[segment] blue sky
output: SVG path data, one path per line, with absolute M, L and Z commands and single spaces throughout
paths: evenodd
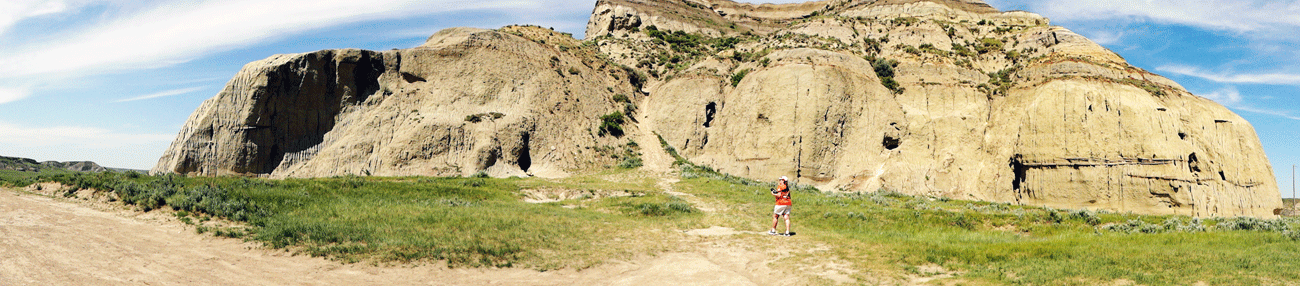
M 204 100 L 216 94 L 243 64 L 277 54 L 340 48 L 386 49 L 414 47 L 439 29 L 462 26 L 496 28 L 510 24 L 536 24 L 581 36 L 595 0 L 420 1 L 416 0 L 163 1 L 155 0 L 0 0 L 0 155 L 49 160 L 92 160 L 105 166 L 150 169 L 193 110 Z M 1284 197 L 1290 197 L 1290 167 L 1300 162 L 1300 150 L 1296 150 L 1300 121 L 1300 61 L 1300 1 L 1209 0 L 1197 1 L 1153 0 L 986 0 L 1000 10 L 1023 10 L 1038 13 L 1119 53 L 1135 65 L 1176 80 L 1193 93 L 1217 101 L 1249 120 L 1254 126 L 1274 167 Z

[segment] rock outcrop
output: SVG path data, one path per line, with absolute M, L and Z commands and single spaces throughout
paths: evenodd
M 617 94 L 639 99 L 627 70 L 608 64 L 570 36 L 535 27 L 509 27 L 497 31 L 461 28 L 440 31 L 420 47 L 393 51 L 335 50 L 276 56 L 246 65 L 217 96 L 206 101 L 195 111 L 153 171 L 208 175 L 263 175 L 273 177 L 308 177 L 350 175 L 404 176 L 458 176 L 484 172 L 496 176 L 526 176 L 527 172 L 558 176 L 567 171 L 611 164 L 614 159 L 593 147 L 623 144 L 618 137 L 598 135 L 602 116 L 624 110 L 623 104 L 613 100 Z
M 527 172 L 556 174 L 617 163 L 627 140 L 606 132 L 601 117 L 617 111 L 636 112 L 643 122 L 626 122 L 627 132 L 657 133 L 691 162 L 760 181 L 786 175 L 828 191 L 895 191 L 903 193 L 1059 207 L 1205 216 L 1274 216 L 1282 205 L 1270 167 L 1251 125 L 1224 107 L 1189 93 L 1175 82 L 1128 64 L 1122 57 L 1038 15 L 1021 11 L 1001 12 L 978 0 L 837 0 L 779 5 L 753 5 L 720 0 L 601 0 L 596 3 L 583 42 L 539 28 L 509 27 L 498 30 L 449 29 L 435 35 L 419 48 L 381 52 L 343 50 L 278 56 L 250 64 L 219 94 L 199 107 L 154 171 L 214 175 L 231 174 L 308 177 L 350 174 L 393 175 L 466 175 L 483 171 L 495 176 L 523 175 Z
M 30 172 L 38 172 L 44 170 L 58 170 L 78 172 L 102 172 L 110 170 L 91 161 L 71 161 L 67 162 L 49 161 L 39 162 L 32 159 L 0 156 L 0 170 L 6 170 Z

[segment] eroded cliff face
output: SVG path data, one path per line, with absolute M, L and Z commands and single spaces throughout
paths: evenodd
M 1191 94 L 1172 81 L 1128 64 L 1122 57 L 1032 12 L 1001 12 L 978 0 L 837 0 L 778 5 L 753 5 L 720 0 L 599 0 L 594 8 L 583 42 L 536 27 L 508 27 L 498 30 L 450 29 L 433 36 L 422 47 L 382 52 L 343 50 L 277 56 L 250 64 L 220 93 L 197 110 L 154 171 L 216 175 L 229 174 L 307 177 L 345 175 L 466 175 L 481 171 L 497 176 L 536 174 L 561 176 L 566 172 L 614 165 L 630 140 L 601 131 L 601 117 L 616 111 L 634 112 L 640 120 L 625 123 L 626 133 L 658 134 L 690 161 L 736 175 L 764 181 L 785 175 L 828 191 L 881 191 L 1059 207 L 1202 216 L 1273 216 L 1282 205 L 1268 161 L 1250 124 L 1224 107 Z
M 274 177 L 313 177 L 346 175 L 425 176 L 469 175 L 482 171 L 494 176 L 561 175 L 568 170 L 611 164 L 615 159 L 591 148 L 626 143 L 617 138 L 597 135 L 601 115 L 624 110 L 623 104 L 612 101 L 615 94 L 639 98 L 625 71 L 601 60 L 571 37 L 536 27 L 508 27 L 497 31 L 462 28 L 444 30 L 429 38 L 425 45 L 411 49 L 380 52 L 357 50 L 329 50 L 303 54 L 279 55 L 246 65 L 217 96 L 204 102 L 193 114 L 153 171 L 208 175 L 264 175 Z
M 617 62 L 638 68 L 653 76 L 645 104 L 657 133 L 694 163 L 712 166 L 720 171 L 765 181 L 785 174 L 825 190 L 854 191 L 890 190 L 904 193 L 1060 207 L 1203 216 L 1272 216 L 1281 204 L 1271 169 L 1251 125 L 1219 104 L 1191 94 L 1172 81 L 1132 66 L 1114 53 L 1033 13 L 998 11 L 978 1 L 827 1 L 785 5 L 752 5 L 718 1 L 661 1 L 599 0 L 586 35 Z M 690 34 L 708 35 L 692 44 Z

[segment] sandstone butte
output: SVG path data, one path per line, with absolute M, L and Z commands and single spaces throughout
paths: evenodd
M 276 56 L 248 64 L 223 89 L 194 112 L 152 172 L 203 175 L 249 175 L 277 178 L 352 175 L 399 176 L 461 176 L 484 172 L 492 176 L 559 176 L 617 165 L 631 141 L 643 152 L 659 152 L 659 136 L 690 162 L 763 182 L 784 175 L 826 191 L 881 191 L 1076 209 L 1098 209 L 1149 214 L 1274 217 L 1282 204 L 1273 173 L 1251 124 L 1223 106 L 1192 94 L 1173 81 L 1131 65 L 1115 53 L 1036 14 L 1020 11 L 1002 12 L 978 0 L 836 0 L 778 5 L 753 5 L 720 0 L 598 0 L 583 40 L 535 26 L 510 26 L 495 30 L 456 28 L 439 31 L 418 47 L 387 51 L 345 49 Z M 601 118 L 616 112 L 634 113 L 615 131 Z

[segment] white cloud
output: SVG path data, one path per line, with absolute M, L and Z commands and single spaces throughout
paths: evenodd
M 67 10 L 67 5 L 62 1 L 38 0 L 6 0 L 0 2 L 0 34 L 4 34 L 11 27 L 18 22 L 26 18 L 58 13 Z
M 1101 31 L 1086 32 L 1088 38 L 1094 42 L 1100 45 L 1108 45 L 1117 44 L 1121 42 L 1125 34 L 1125 31 L 1111 31 L 1099 30 Z
M 1240 93 L 1234 88 L 1225 88 L 1217 91 L 1204 94 L 1203 97 L 1213 100 L 1217 102 L 1226 106 L 1236 105 L 1241 103 L 1242 99 Z
M 156 98 L 163 97 L 172 96 L 191 93 L 203 89 L 203 87 L 192 87 L 190 88 L 186 88 L 169 90 L 125 99 L 118 100 L 113 102 L 125 102 Z
M 1204 0 L 1191 2 L 1178 0 L 1103 0 L 1087 1 L 1065 0 L 1047 0 L 1030 4 L 1035 11 L 1055 20 L 1093 20 L 1138 17 L 1161 22 L 1181 24 L 1210 29 L 1242 33 L 1259 32 L 1283 32 L 1279 34 L 1264 34 L 1259 36 L 1270 37 L 1297 37 L 1293 31 L 1300 25 L 1300 0 Z
M 30 91 L 26 88 L 8 88 L 0 87 L 0 104 L 2 104 L 22 99 L 27 97 L 30 95 Z
M 1300 116 L 1296 116 L 1291 114 L 1291 112 L 1275 110 L 1264 109 L 1256 108 L 1248 106 L 1234 106 L 1231 108 L 1235 109 L 1248 112 L 1269 115 L 1276 116 L 1294 120 L 1300 120 Z
M 151 168 L 174 138 L 175 134 L 133 134 L 99 128 L 74 126 L 36 127 L 21 126 L 0 122 L 0 154 L 30 158 L 40 160 L 77 161 L 87 160 L 96 162 L 105 166 L 145 169 Z
M 1244 102 L 1242 96 L 1238 90 L 1232 87 L 1228 87 L 1220 90 L 1203 94 L 1202 97 L 1212 100 L 1232 109 L 1248 112 L 1260 114 L 1276 116 L 1296 120 L 1300 120 L 1300 116 L 1297 116 L 1288 111 L 1276 110 L 1254 107 Z
M 81 75 L 106 71 L 154 68 L 182 63 L 215 52 L 224 51 L 315 29 L 372 20 L 391 19 L 463 10 L 488 9 L 523 11 L 546 11 L 555 4 L 535 1 L 454 1 L 386 0 L 359 1 L 351 0 L 293 0 L 273 1 L 251 0 L 170 2 L 151 9 L 110 16 L 106 21 L 48 43 L 26 44 L 22 50 L 8 50 L 0 47 L 0 76 L 9 77 L 70 73 Z
M 1293 85 L 1300 85 L 1300 74 L 1273 73 L 1255 74 L 1237 74 L 1208 72 L 1196 67 L 1177 65 L 1167 65 L 1155 68 L 1159 71 L 1188 76 L 1200 78 L 1221 83 L 1252 84 Z

